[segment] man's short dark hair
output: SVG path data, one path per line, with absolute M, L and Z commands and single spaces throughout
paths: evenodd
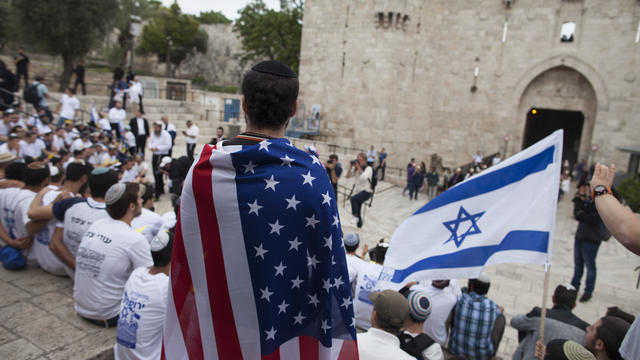
M 345 249 L 347 253 L 352 253 L 356 251 L 359 245 L 360 244 L 357 244 L 353 246 L 344 245 Z
M 169 237 L 169 241 L 165 247 L 161 250 L 157 251 L 151 251 L 151 254 L 153 261 L 155 267 L 163 267 L 167 265 L 171 262 L 172 249 L 174 237 L 172 230 L 168 232 Z
M 89 168 L 84 164 L 80 162 L 73 162 L 68 165 L 66 170 L 65 175 L 66 180 L 72 181 L 74 182 L 80 180 L 83 175 L 89 175 Z
M 141 195 L 143 202 L 145 202 L 153 198 L 154 196 L 154 188 L 151 184 L 147 183 L 140 184 L 144 186 L 144 191 Z
M 474 292 L 479 295 L 486 295 L 488 292 L 490 287 L 490 283 L 483 282 L 477 279 L 469 279 L 468 284 L 469 290 Z
M 108 213 L 112 218 L 117 220 L 123 218 L 126 214 L 128 208 L 130 204 L 137 204 L 139 193 L 139 187 L 138 183 L 126 182 L 124 192 L 118 200 L 111 204 L 107 204 L 106 209 Z
M 116 172 L 112 170 L 109 170 L 105 173 L 97 175 L 91 174 L 88 181 L 92 198 L 104 198 L 107 191 L 110 187 L 118 182 L 118 176 Z
M 330 156 L 329 154 L 329 159 L 331 159 L 337 161 L 338 161 L 338 155 L 336 154 L 331 154 Z
M 607 353 L 610 359 L 622 360 L 622 358 L 618 351 L 625 336 L 628 331 L 631 324 L 620 318 L 609 316 L 604 316 L 601 320 L 600 326 L 596 330 L 596 339 L 600 339 L 604 344 Z
M 242 85 L 242 93 L 245 98 L 248 118 L 250 123 L 256 127 L 276 130 L 281 129 L 290 117 L 295 108 L 299 89 L 298 78 L 288 78 L 259 72 L 251 70 L 245 75 Z
M 24 170 L 26 166 L 26 164 L 22 162 L 15 161 L 11 163 L 6 166 L 5 171 L 5 178 L 9 180 L 14 180 L 23 181 Z
M 36 186 L 40 184 L 50 176 L 49 168 L 46 164 L 39 162 L 35 162 L 25 167 L 24 172 L 24 182 L 26 186 Z
M 577 296 L 577 290 L 573 289 L 569 289 L 563 285 L 558 285 L 554 292 L 554 298 L 557 304 L 560 304 L 570 308 L 574 307 Z

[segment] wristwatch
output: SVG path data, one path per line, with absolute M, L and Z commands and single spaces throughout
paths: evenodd
M 594 187 L 592 191 L 592 198 L 594 198 L 594 199 L 598 196 L 608 194 L 612 194 L 612 193 L 611 189 L 607 186 L 603 185 L 598 185 Z

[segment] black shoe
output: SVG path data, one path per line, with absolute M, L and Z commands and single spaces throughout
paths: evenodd
M 362 228 L 363 223 L 361 219 L 362 218 L 358 218 L 357 225 L 358 228 Z
M 581 302 L 586 302 L 590 300 L 592 296 L 592 294 L 590 293 L 586 293 L 585 291 L 579 300 Z

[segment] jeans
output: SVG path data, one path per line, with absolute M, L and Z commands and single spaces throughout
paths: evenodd
M 429 185 L 428 188 L 428 196 L 429 200 L 431 200 L 436 197 L 437 193 L 437 190 L 438 186 L 436 185 Z
M 587 269 L 585 293 L 592 294 L 594 290 L 596 277 L 596 258 L 600 243 L 593 243 L 581 241 L 576 239 L 574 243 L 574 274 L 571 283 L 576 289 L 579 289 L 582 276 L 584 271 L 585 265 Z
M 380 165 L 377 167 L 376 172 L 378 172 L 378 170 L 382 170 L 381 175 L 379 179 L 380 181 L 384 181 L 385 172 L 386 168 L 386 163 L 384 166 L 380 166 Z
M 194 159 L 194 152 L 196 145 L 194 142 L 193 144 L 187 143 L 186 145 L 187 157 L 191 160 L 193 161 Z
M 368 200 L 372 195 L 372 193 L 367 191 L 362 191 L 352 196 L 350 199 L 352 210 L 352 214 L 360 219 L 361 215 L 361 210 L 362 204 Z

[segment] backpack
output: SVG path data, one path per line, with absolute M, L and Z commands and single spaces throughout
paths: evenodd
M 436 342 L 427 335 L 423 333 L 420 334 L 415 337 L 401 331 L 397 334 L 400 341 L 400 348 L 407 353 L 412 356 L 418 359 L 424 359 L 423 355 L 423 351 L 425 350 Z
M 32 83 L 32 84 L 25 88 L 23 92 L 23 98 L 26 102 L 31 104 L 34 105 L 38 104 L 41 100 L 41 97 L 38 93 L 38 87 L 39 83 Z

